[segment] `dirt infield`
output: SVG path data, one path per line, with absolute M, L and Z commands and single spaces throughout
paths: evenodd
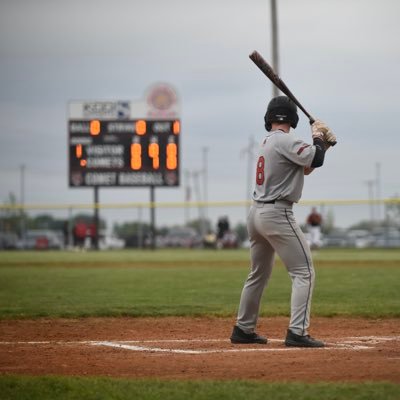
M 48 374 L 69 375 L 88 375 L 126 377 L 152 377 L 182 379 L 250 379 L 269 381 L 297 380 L 306 382 L 327 381 L 388 381 L 400 383 L 400 320 L 394 319 L 373 320 L 337 318 L 312 318 L 312 335 L 327 342 L 328 346 L 323 349 L 296 349 L 286 348 L 283 343 L 288 318 L 260 319 L 258 333 L 268 335 L 269 345 L 233 345 L 228 341 L 234 320 L 216 318 L 98 318 L 76 319 L 0 320 L 0 374 L 10 373 L 40 375 Z

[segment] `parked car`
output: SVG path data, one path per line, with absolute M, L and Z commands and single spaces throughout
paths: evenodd
M 202 246 L 202 237 L 197 233 L 195 229 L 188 227 L 174 227 L 176 228 L 171 228 L 167 234 L 159 239 L 159 245 L 162 247 L 176 247 L 193 248 Z
M 51 230 L 29 230 L 25 233 L 25 237 L 19 241 L 17 247 L 20 249 L 34 249 L 38 250 L 57 249 L 62 249 L 64 246 L 64 242 L 63 233 Z
M 349 244 L 349 238 L 347 232 L 344 230 L 337 230 L 327 234 L 325 234 L 322 239 L 322 246 L 325 247 L 347 247 Z
M 18 237 L 15 233 L 7 232 L 0 232 L 0 249 L 16 249 L 17 247 L 18 241 Z
M 372 247 L 380 247 L 393 248 L 400 247 L 400 231 L 395 228 L 391 228 L 382 228 L 374 230 L 372 234 L 373 240 Z
M 355 229 L 347 231 L 348 245 L 349 247 L 364 248 L 370 247 L 373 245 L 374 239 L 370 232 L 371 231 L 360 229 Z
M 125 248 L 125 240 L 117 237 L 118 236 L 112 235 L 101 235 L 99 239 L 99 249 L 102 250 L 121 249 Z

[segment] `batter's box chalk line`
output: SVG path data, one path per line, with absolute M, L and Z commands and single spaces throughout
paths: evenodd
M 146 340 L 86 341 L 6 341 L 0 342 L 0 345 L 62 345 L 66 346 L 77 345 L 84 345 L 108 347 L 131 351 L 170 354 L 188 354 L 195 355 L 219 353 L 265 352 L 281 352 L 307 350 L 305 349 L 290 347 L 273 347 L 257 345 L 254 347 L 242 347 L 236 344 L 234 348 L 192 349 L 178 348 L 172 348 L 167 345 L 179 344 L 183 345 L 188 344 L 195 344 L 220 343 L 225 346 L 231 344 L 228 339 L 156 339 L 154 340 Z M 400 336 L 362 336 L 358 337 L 349 337 L 326 342 L 326 347 L 322 348 L 312 349 L 321 351 L 326 350 L 330 351 L 337 350 L 347 350 L 351 351 L 360 350 L 369 350 L 374 349 L 380 344 L 400 341 Z M 268 339 L 269 343 L 283 344 L 285 340 L 277 339 Z
M 92 342 L 91 344 L 95 346 L 104 346 L 134 351 L 159 353 L 182 354 L 202 354 L 225 353 L 254 352 L 280 352 L 306 350 L 292 347 L 282 347 L 274 348 L 261 346 L 240 348 L 240 345 L 234 349 L 230 348 L 208 349 L 182 349 L 168 348 L 167 344 L 178 343 L 231 343 L 227 339 L 176 339 L 174 340 L 130 341 L 106 341 Z M 378 336 L 364 337 L 353 337 L 326 343 L 326 347 L 316 349 L 319 350 L 367 350 L 374 349 L 378 344 L 390 341 L 400 341 L 400 336 L 388 337 L 382 337 L 382 341 Z M 278 339 L 269 339 L 269 343 L 284 343 L 284 340 Z M 157 343 L 157 347 L 150 346 Z M 161 344 L 166 345 L 161 347 Z

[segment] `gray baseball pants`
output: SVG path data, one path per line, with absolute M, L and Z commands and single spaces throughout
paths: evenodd
M 236 325 L 248 334 L 255 330 L 259 313 L 261 298 L 272 272 L 276 252 L 284 263 L 292 281 L 291 314 L 289 329 L 294 333 L 300 335 L 307 335 L 310 322 L 310 308 L 315 276 L 310 249 L 303 233 L 294 218 L 291 203 L 284 201 L 278 201 L 273 204 L 267 204 L 254 202 L 250 210 L 247 223 L 250 242 L 251 270 L 244 285 L 241 296 Z

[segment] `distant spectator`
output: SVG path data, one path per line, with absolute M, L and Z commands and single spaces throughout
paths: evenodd
M 220 240 L 224 237 L 225 233 L 229 231 L 230 227 L 228 217 L 224 216 L 225 217 L 221 217 L 218 221 L 217 228 L 217 239 L 221 239 Z
M 217 226 L 217 237 L 216 246 L 218 249 L 229 248 L 237 248 L 239 243 L 237 234 L 233 231 L 231 231 L 229 221 L 227 215 L 219 219 Z
M 76 246 L 82 248 L 84 247 L 85 240 L 87 235 L 87 224 L 81 221 L 78 221 L 75 225 L 73 230 L 74 244 Z
M 321 235 L 322 216 L 321 215 L 314 206 L 311 211 L 311 212 L 307 218 L 307 222 L 309 234 L 309 244 L 311 249 L 319 248 L 322 246 Z

